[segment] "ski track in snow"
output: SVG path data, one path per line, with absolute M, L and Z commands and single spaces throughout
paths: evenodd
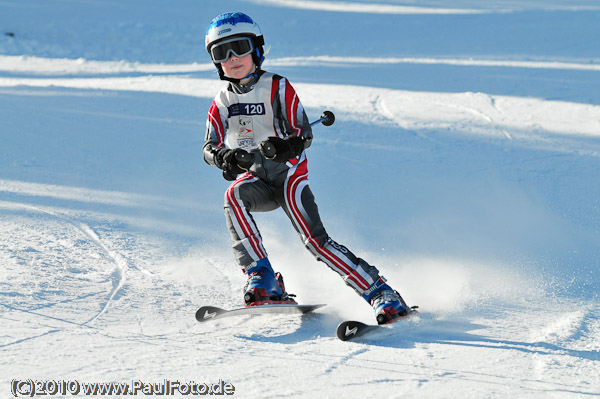
M 319 11 L 384 14 L 390 15 L 397 14 L 420 15 L 418 14 L 431 15 L 458 15 L 500 13 L 507 13 L 517 11 L 517 9 L 508 7 L 484 9 L 480 8 L 487 6 L 477 3 L 478 9 L 473 9 L 463 8 L 463 9 L 447 7 L 445 3 L 439 4 L 445 7 L 441 8 L 432 7 L 436 2 L 429 2 L 423 6 L 411 6 L 395 5 L 380 3 L 372 3 L 368 1 L 364 3 L 343 1 L 281 0 L 252 0 L 257 3 L 267 3 L 276 6 Z M 600 10 L 599 6 L 584 6 L 554 5 L 548 4 L 544 9 L 561 10 Z M 536 8 L 535 2 L 523 8 L 527 9 L 529 7 Z
M 128 263 L 119 253 L 105 245 L 97 234 L 90 226 L 83 223 L 72 220 L 68 217 L 52 210 L 30 205 L 23 205 L 21 209 L 31 212 L 45 214 L 57 219 L 63 224 L 77 231 L 78 234 L 96 246 L 98 250 L 109 258 L 113 268 L 109 273 L 112 284 L 111 290 L 106 296 L 104 303 L 100 303 L 100 310 L 94 314 L 87 320 L 81 323 L 75 323 L 81 326 L 85 326 L 90 324 L 104 313 L 110 306 L 117 294 L 123 287 L 126 276 L 126 270 L 131 267 Z M 57 332 L 61 330 L 52 330 L 52 332 Z M 70 323 L 67 319 L 63 321 Z M 95 296 L 99 293 L 94 293 Z
M 75 228 L 83 236 L 88 239 L 110 258 L 111 262 L 115 265 L 110 274 L 112 282 L 112 288 L 108 295 L 105 303 L 101 307 L 100 311 L 89 319 L 80 325 L 84 326 L 91 323 L 105 312 L 119 291 L 123 286 L 125 279 L 125 275 L 128 264 L 117 252 L 110 250 L 107 246 L 103 244 L 101 240 L 91 227 L 85 224 L 73 222 L 65 217 L 49 210 L 42 209 L 38 207 L 28 206 L 31 210 L 48 214 Z
M 345 12 L 385 14 L 476 14 L 488 12 L 484 10 L 466 9 L 440 8 L 426 7 L 414 7 L 383 4 L 368 4 L 345 2 L 341 2 L 298 0 L 265 0 L 264 3 L 285 7 L 313 10 Z
M 326 307 L 306 316 L 240 317 L 199 324 L 193 319 L 196 307 L 207 304 L 228 308 L 239 307 L 244 277 L 231 258 L 221 213 L 222 190 L 227 186 L 215 172 L 184 150 L 201 148 L 205 110 L 222 83 L 214 78 L 214 65 L 203 62 L 136 61 L 157 37 L 161 47 L 147 58 L 163 60 L 164 43 L 175 43 L 174 52 L 200 47 L 202 40 L 189 44 L 196 31 L 171 22 L 175 7 L 158 2 L 144 6 L 155 13 L 149 20 L 131 24 L 127 15 L 143 11 L 129 3 L 99 4 L 74 1 L 60 13 L 68 16 L 82 5 L 110 12 L 110 27 L 72 28 L 46 42 L 36 36 L 59 26 L 28 17 L 0 39 L 0 49 L 23 49 L 24 55 L 0 55 L 0 100 L 10 112 L 0 115 L 2 173 L 0 186 L 0 396 L 7 396 L 11 378 L 77 379 L 83 382 L 188 380 L 211 383 L 221 379 L 235 384 L 238 397 L 405 397 L 446 398 L 458 394 L 468 398 L 572 398 L 600 396 L 600 316 L 597 291 L 598 281 L 600 110 L 594 90 L 600 75 L 600 62 L 578 38 L 576 51 L 561 53 L 570 42 L 541 47 L 549 54 L 506 50 L 475 56 L 407 49 L 378 57 L 355 50 L 373 39 L 367 29 L 330 48 L 326 40 L 313 55 L 268 57 L 265 68 L 298 74 L 305 69 L 316 75 L 292 80 L 312 121 L 325 108 L 336 112 L 336 125 L 317 133 L 310 160 L 319 172 L 310 178 L 328 227 L 380 268 L 410 302 L 421 306 L 422 313 L 413 319 L 385 327 L 352 343 L 341 342 L 334 336 L 336 324 L 347 317 L 373 323 L 372 311 L 331 272 L 306 254 L 284 217 L 256 215 L 272 259 L 302 302 L 329 303 Z M 568 19 L 600 10 L 594 3 L 561 1 L 459 2 L 424 1 L 417 6 L 365 1 L 227 1 L 231 8 L 247 8 L 288 22 L 282 41 L 293 43 L 298 25 L 327 33 L 332 20 L 344 24 L 356 15 L 395 17 L 413 27 L 440 26 L 446 18 L 494 23 L 510 16 L 534 22 L 566 11 Z M 361 80 L 360 73 L 370 66 L 385 75 L 391 68 L 443 68 L 490 73 L 490 78 L 516 85 L 505 91 L 453 91 L 451 84 L 438 90 L 393 88 Z M 114 54 L 130 54 L 126 36 L 147 39 L 128 61 L 93 60 L 68 48 L 81 33 L 123 44 Z M 546 79 L 553 83 L 546 96 L 527 96 L 526 78 Z M 589 80 L 589 91 L 570 99 L 570 79 Z M 206 3 L 195 23 L 221 11 L 224 6 Z M 383 246 L 373 222 L 385 227 L 394 241 Z M 39 4 L 31 0 L 24 3 L 4 2 L 10 12 Z M 364 224 L 360 226 L 338 215 L 345 208 Z M 345 75 L 345 85 L 327 71 L 358 71 Z M 91 44 L 91 59 L 106 51 L 100 44 Z M 381 171 L 386 177 L 374 179 L 371 170 Z M 104 18 L 91 13 L 91 24 Z M 414 34 L 427 38 L 427 28 Z
M 484 93 L 432 93 L 333 85 L 297 84 L 298 88 L 313 95 L 304 96 L 303 102 L 306 107 L 313 108 L 329 107 L 336 112 L 341 112 L 347 119 L 379 124 L 389 120 L 405 129 L 445 129 L 450 128 L 482 134 L 498 129 L 505 133 L 506 129 L 523 130 L 542 130 L 554 133 L 600 137 L 600 106 L 560 101 L 550 101 L 542 99 L 489 95 Z M 142 77 L 96 78 L 0 78 L 0 87 L 60 87 L 91 90 L 123 90 L 165 93 L 210 98 L 221 85 L 219 81 L 187 77 L 149 76 Z M 380 106 L 385 108 L 385 112 L 379 112 L 368 105 L 372 98 L 379 99 Z M 365 93 L 361 100 L 348 101 L 357 90 Z M 42 61 L 37 57 L 36 65 Z

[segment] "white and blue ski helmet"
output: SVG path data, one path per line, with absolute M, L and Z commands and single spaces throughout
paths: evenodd
M 205 43 L 206 49 L 210 54 L 212 46 L 226 39 L 236 37 L 247 37 L 251 38 L 255 49 L 253 53 L 253 59 L 258 69 L 264 60 L 264 39 L 259 26 L 250 16 L 240 12 L 229 12 L 216 16 L 211 22 L 207 30 L 205 38 Z M 216 65 L 219 70 L 221 65 Z

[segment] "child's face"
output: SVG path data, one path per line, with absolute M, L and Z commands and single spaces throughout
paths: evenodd
M 244 78 L 256 70 L 254 64 L 251 53 L 247 55 L 242 57 L 238 57 L 233 55 L 226 61 L 221 63 L 224 73 L 228 76 L 235 79 L 240 79 Z

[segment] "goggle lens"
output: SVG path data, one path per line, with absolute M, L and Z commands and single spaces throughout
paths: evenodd
M 243 57 L 253 52 L 254 48 L 251 38 L 236 38 L 231 40 L 222 42 L 217 44 L 211 48 L 211 55 L 213 62 L 217 63 L 221 63 L 227 61 L 232 54 L 238 57 Z

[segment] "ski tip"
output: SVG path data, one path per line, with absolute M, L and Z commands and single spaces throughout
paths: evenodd
M 339 339 L 343 341 L 347 341 L 356 338 L 366 331 L 365 330 L 369 328 L 369 325 L 358 321 L 344 321 L 338 325 L 337 329 L 336 334 Z
M 211 306 L 204 306 L 199 308 L 196 312 L 195 317 L 197 321 L 202 322 L 215 318 L 215 317 L 224 312 L 224 310 L 220 308 Z
M 358 337 L 375 330 L 379 327 L 395 323 L 408 317 L 418 314 L 418 306 L 412 306 L 404 315 L 393 319 L 386 323 L 373 325 L 364 323 L 357 321 L 345 321 L 339 324 L 336 333 L 337 336 L 340 340 L 345 341 L 353 340 Z

